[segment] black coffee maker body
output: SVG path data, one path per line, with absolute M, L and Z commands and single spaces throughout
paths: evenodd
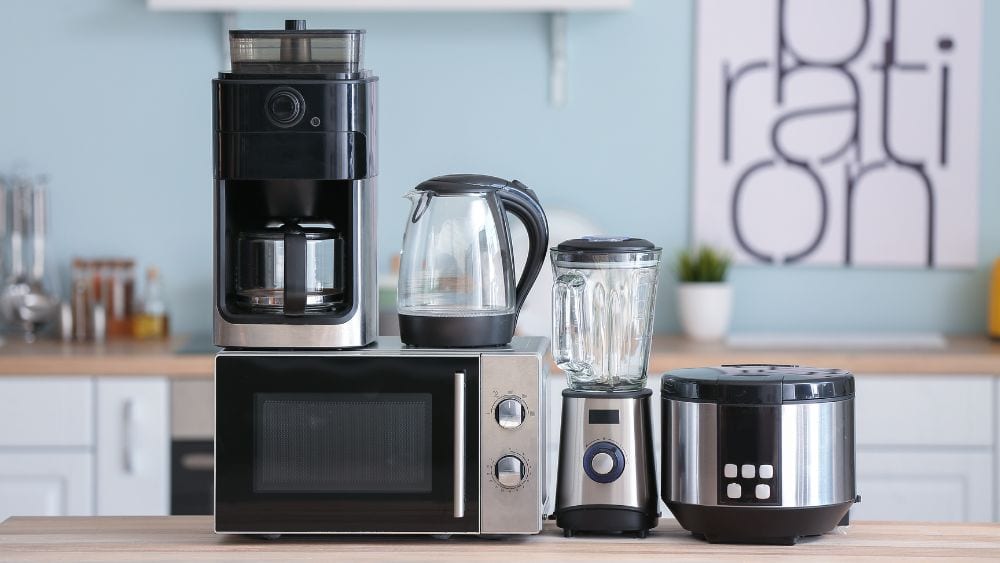
M 214 186 L 214 343 L 219 346 L 249 348 L 348 348 L 369 345 L 377 335 L 377 295 L 375 205 L 377 166 L 376 119 L 376 77 L 360 66 L 364 32 L 356 30 L 305 30 L 305 22 L 289 20 L 282 31 L 230 31 L 232 70 L 213 81 Z

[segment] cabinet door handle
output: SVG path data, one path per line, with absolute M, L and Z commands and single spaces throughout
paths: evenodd
M 126 474 L 134 474 L 136 465 L 135 454 L 135 447 L 134 400 L 128 399 L 123 403 L 121 424 L 122 434 L 122 465 L 123 469 Z
M 464 476 L 465 470 L 465 372 L 455 372 L 454 377 L 454 392 L 455 396 L 454 405 L 454 467 L 454 487 L 453 494 L 454 498 L 453 513 L 454 518 L 463 518 L 465 510 L 464 497 L 465 493 Z

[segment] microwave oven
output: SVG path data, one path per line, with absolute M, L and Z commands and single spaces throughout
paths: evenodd
M 397 338 L 383 337 L 370 347 L 348 350 L 222 350 L 215 359 L 216 400 L 214 517 L 216 533 L 276 535 L 285 534 L 383 533 L 388 534 L 534 534 L 541 530 L 545 488 L 545 372 L 543 360 L 548 340 L 538 337 L 517 337 L 508 346 L 478 349 L 432 349 L 404 347 Z

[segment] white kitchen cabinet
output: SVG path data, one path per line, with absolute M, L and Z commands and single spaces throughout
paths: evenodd
M 97 387 L 96 511 L 98 515 L 160 515 L 169 513 L 169 459 L 170 445 L 169 422 L 169 384 L 165 378 L 136 377 L 98 379 Z
M 67 515 L 93 515 L 92 456 L 89 452 L 14 452 L 0 451 L 0 521 L 14 515 L 62 516 Z
M 34 447 L 93 446 L 93 383 L 90 378 L 74 377 L 13 377 L 0 379 L 0 447 L 30 446 Z
M 996 492 L 993 480 L 993 449 L 978 451 L 935 451 L 930 448 L 882 451 L 869 447 L 859 447 L 857 458 L 857 486 L 863 502 L 852 509 L 852 518 L 868 520 L 904 520 L 958 522 L 984 522 L 993 520 L 994 501 Z

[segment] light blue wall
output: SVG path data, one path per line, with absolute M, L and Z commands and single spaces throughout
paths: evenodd
M 518 178 L 535 188 L 547 207 L 573 209 L 596 220 L 606 232 L 627 233 L 655 240 L 671 253 L 688 243 L 691 77 L 693 4 L 689 1 L 636 0 L 632 11 L 606 14 L 572 14 L 569 19 L 569 105 L 552 109 L 547 98 L 547 19 L 539 14 L 241 14 L 238 27 L 276 27 L 284 16 L 307 16 L 312 27 L 359 27 L 368 29 L 367 62 L 381 76 L 379 234 L 382 266 L 399 247 L 406 206 L 401 194 L 421 179 L 448 172 L 479 172 Z M 34 1 L 2 4 L 0 16 L 0 172 L 21 161 L 28 171 L 46 171 L 52 176 L 52 247 L 62 265 L 73 255 L 132 255 L 163 268 L 178 330 L 209 330 L 211 301 L 211 195 L 210 80 L 221 66 L 219 19 L 214 15 L 147 12 L 143 0 Z M 1000 27 L 1000 5 L 985 3 L 981 268 L 976 271 L 921 271 L 736 268 L 731 277 L 738 288 L 734 323 L 737 330 L 940 330 L 962 332 L 982 330 L 987 280 L 986 262 L 1000 253 L 1000 224 L 991 217 L 1000 210 L 1000 165 L 992 155 L 1000 145 L 1000 78 L 994 65 Z M 658 329 L 674 331 L 673 283 L 667 273 L 658 304 Z

